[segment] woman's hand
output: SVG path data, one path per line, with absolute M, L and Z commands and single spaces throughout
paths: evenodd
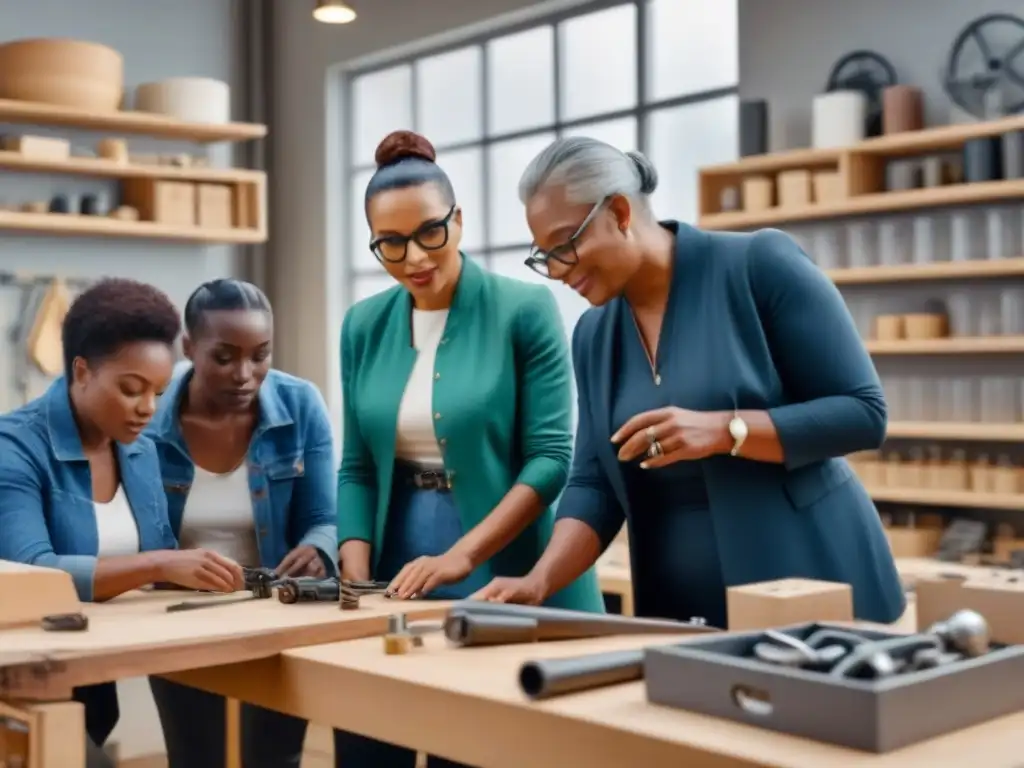
M 406 564 L 395 578 L 390 583 L 387 591 L 391 596 L 406 599 L 426 596 L 431 591 L 440 586 L 461 581 L 470 575 L 473 569 L 473 564 L 469 557 L 455 551 L 451 550 L 437 557 L 422 556 Z
M 281 577 L 309 577 L 322 578 L 326 576 L 326 567 L 321 557 L 319 550 L 310 545 L 301 545 L 290 551 L 274 570 Z
M 530 605 L 541 605 L 546 597 L 546 590 L 540 582 L 528 576 L 520 578 L 511 578 L 501 577 L 493 579 L 487 586 L 472 595 L 470 599 L 502 603 L 510 603 Z
M 232 592 L 244 589 L 244 576 L 242 568 L 239 564 L 210 550 L 198 549 L 168 550 L 158 553 L 159 558 L 157 564 L 158 582 L 166 582 L 190 589 L 220 592 Z
M 698 412 L 671 406 L 641 413 L 628 420 L 612 437 L 612 442 L 619 446 L 618 459 L 623 462 L 645 457 L 640 466 L 646 469 L 661 467 L 680 461 L 701 459 L 716 454 L 729 452 L 732 442 L 728 426 L 732 416 L 731 412 Z

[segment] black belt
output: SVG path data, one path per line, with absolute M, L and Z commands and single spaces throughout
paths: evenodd
M 432 469 L 430 470 L 408 470 L 404 473 L 409 483 L 416 488 L 420 490 L 426 490 L 447 491 L 452 489 L 452 479 L 451 474 L 442 469 Z

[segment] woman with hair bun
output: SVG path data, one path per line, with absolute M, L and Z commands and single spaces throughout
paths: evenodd
M 524 171 L 519 189 L 536 246 L 527 264 L 542 274 L 571 286 L 593 305 L 574 329 L 573 347 L 579 406 L 574 464 L 548 550 L 525 579 L 498 579 L 477 596 L 498 601 L 537 603 L 590 568 L 622 526 L 628 524 L 636 613 L 680 619 L 701 615 L 710 625 L 727 626 L 726 587 L 795 576 L 851 584 L 855 616 L 877 622 L 895 622 L 906 607 L 902 587 L 874 504 L 842 456 L 881 445 L 886 432 L 886 407 L 877 374 L 837 289 L 785 233 L 775 230 L 741 233 L 705 232 L 677 221 L 657 221 L 649 203 L 658 178 L 649 160 L 590 138 L 564 138 L 542 151 Z
M 519 577 L 528 573 L 548 542 L 554 517 L 551 506 L 565 485 L 571 459 L 571 370 L 563 326 L 550 290 L 490 273 L 459 251 L 463 216 L 448 176 L 435 162 L 433 146 L 423 137 L 405 130 L 386 136 L 376 151 L 377 170 L 365 190 L 365 209 L 372 236 L 369 247 L 398 285 L 356 304 L 345 314 L 341 342 L 344 419 L 343 455 L 338 480 L 338 527 L 342 575 L 349 579 L 387 579 L 395 597 L 456 599 L 468 596 L 496 577 Z M 353 734 L 336 733 L 336 760 L 344 768 L 414 766 L 415 752 Z M 604 609 L 593 570 L 583 569 L 546 601 L 562 607 L 599 611 Z M 431 756 L 430 768 L 453 764 Z

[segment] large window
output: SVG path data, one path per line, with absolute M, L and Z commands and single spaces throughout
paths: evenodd
M 659 169 L 660 185 L 653 199 L 658 215 L 692 222 L 697 216 L 697 168 L 736 158 L 738 139 L 738 41 L 736 0 L 623 0 L 593 3 L 562 14 L 371 70 L 351 73 L 348 90 L 347 180 L 349 204 L 345 298 L 355 302 L 392 285 L 367 248 L 370 237 L 362 209 L 365 186 L 373 170 L 373 151 L 380 139 L 392 130 L 410 128 L 427 135 L 438 151 L 438 162 L 449 173 L 464 214 L 464 249 L 497 273 L 550 286 L 559 303 L 568 332 L 587 305 L 567 287 L 544 280 L 523 265 L 531 239 L 517 194 L 518 178 L 531 158 L 556 136 L 591 135 L 626 150 L 641 149 Z

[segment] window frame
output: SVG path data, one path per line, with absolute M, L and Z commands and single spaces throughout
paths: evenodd
M 468 251 L 490 269 L 492 256 L 506 256 L 517 251 L 528 254 L 530 242 L 492 246 L 490 184 L 491 180 L 490 147 L 508 141 L 552 132 L 560 138 L 567 131 L 626 117 L 635 118 L 635 143 L 641 152 L 648 152 L 649 119 L 653 112 L 739 95 L 739 81 L 730 86 L 695 92 L 659 100 L 650 99 L 652 63 L 649 54 L 652 41 L 648 39 L 649 0 L 594 0 L 571 8 L 464 38 L 346 72 L 342 86 L 343 123 L 342 166 L 343 199 L 349 199 L 354 178 L 373 166 L 353 162 L 355 144 L 354 81 L 363 76 L 401 66 L 410 66 L 412 75 L 410 94 L 413 130 L 418 130 L 418 112 L 417 103 L 419 70 L 417 63 L 423 59 L 469 47 L 480 47 L 479 107 L 482 136 L 471 140 L 435 145 L 438 155 L 478 147 L 482 153 L 480 188 L 481 198 L 478 208 L 482 215 L 481 228 L 483 248 Z M 591 115 L 575 120 L 564 120 L 561 107 L 562 79 L 562 44 L 558 26 L 575 18 L 611 8 L 629 5 L 636 6 L 637 103 L 633 107 Z M 491 133 L 488 104 L 488 70 L 490 63 L 487 45 L 490 41 L 539 27 L 553 27 L 553 121 L 526 129 L 498 134 Z M 351 305 L 358 280 L 380 274 L 380 266 L 373 270 L 356 265 L 358 261 L 352 252 L 352 221 L 344 229 L 344 247 L 342 258 L 343 298 L 346 306 Z

